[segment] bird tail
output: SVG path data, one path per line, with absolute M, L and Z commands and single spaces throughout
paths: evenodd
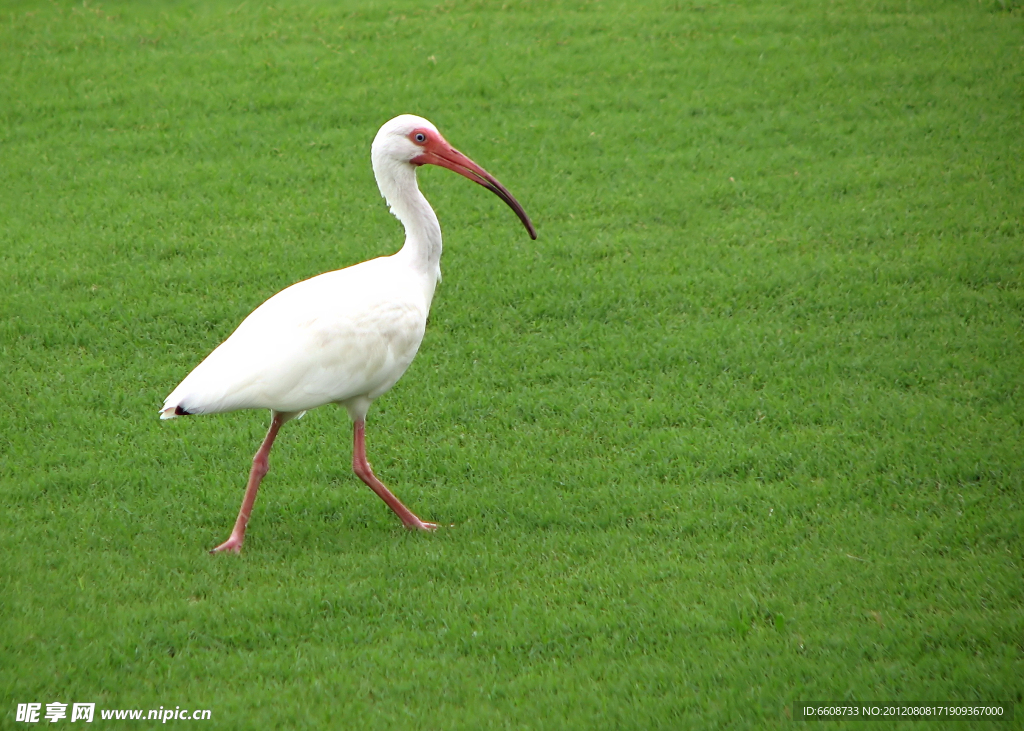
M 159 411 L 161 420 L 170 419 L 184 415 L 191 415 L 191 412 L 184 409 L 179 405 L 166 405 Z

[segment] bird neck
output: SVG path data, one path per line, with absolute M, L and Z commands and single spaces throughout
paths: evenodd
M 442 248 L 441 230 L 435 213 L 417 186 L 416 167 L 408 163 L 385 159 L 373 159 L 375 174 L 379 188 L 391 211 L 404 225 L 406 232 L 406 242 L 396 256 L 406 261 L 413 269 L 436 282 L 440 277 L 440 259 Z

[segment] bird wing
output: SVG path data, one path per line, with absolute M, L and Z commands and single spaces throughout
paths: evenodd
M 166 398 L 163 412 L 179 407 L 190 414 L 216 413 L 248 408 L 269 408 L 285 412 L 301 411 L 332 402 L 343 402 L 356 397 L 375 398 L 395 384 L 414 358 L 424 333 L 428 306 L 416 281 L 385 265 L 386 257 L 315 277 L 287 288 L 262 304 Z

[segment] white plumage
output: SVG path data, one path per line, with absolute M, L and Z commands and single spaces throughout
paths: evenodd
M 400 252 L 299 282 L 271 297 L 246 318 L 237 329 L 171 392 L 160 411 L 162 420 L 182 415 L 217 413 L 254 408 L 270 408 L 272 413 L 271 429 L 256 455 L 240 513 L 230 539 L 213 550 L 239 552 L 259 484 L 268 469 L 268 454 L 281 425 L 310 409 L 332 402 L 345 406 L 354 423 L 353 469 L 400 517 L 407 528 L 430 530 L 437 526 L 419 520 L 378 481 L 365 457 L 364 422 L 370 403 L 397 382 L 413 360 L 423 337 L 429 309 L 440 274 L 441 232 L 435 214 L 418 189 L 415 170 L 421 164 L 444 166 L 492 190 L 516 212 L 533 238 L 537 237 L 525 210 L 495 178 L 449 145 L 431 123 L 419 117 L 404 114 L 383 125 L 372 144 L 372 163 L 380 191 L 406 229 L 406 241 Z
M 216 413 L 251 408 L 267 408 L 286 413 L 302 412 L 330 402 L 348 405 L 354 417 L 366 414 L 362 399 L 371 401 L 394 385 L 410 364 L 421 342 L 432 295 L 424 286 L 424 278 L 393 263 L 389 257 L 369 261 L 346 269 L 326 273 L 288 287 L 262 304 L 167 397 L 161 418 L 173 418 L 176 406 L 192 414 Z

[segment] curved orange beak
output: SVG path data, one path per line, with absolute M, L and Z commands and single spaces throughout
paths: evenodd
M 493 176 L 465 155 L 451 147 L 443 138 L 437 140 L 432 136 L 424 146 L 424 152 L 411 160 L 412 164 L 421 165 L 430 164 L 447 168 L 492 191 L 512 209 L 523 223 L 532 239 L 536 240 L 537 236 L 536 231 L 528 215 L 512 194 Z

